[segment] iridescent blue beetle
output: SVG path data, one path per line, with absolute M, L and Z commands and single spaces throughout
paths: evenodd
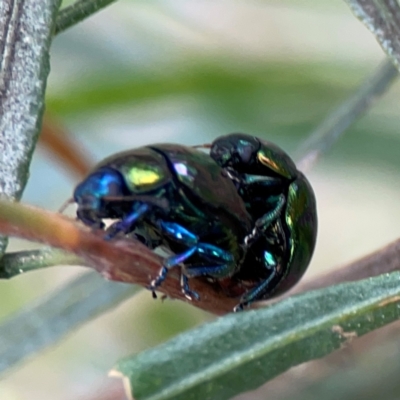
M 181 279 L 182 291 L 189 299 L 198 298 L 197 294 L 190 290 L 187 278 L 204 276 L 215 279 L 234 275 L 240 267 L 244 254 L 243 241 L 252 228 L 252 220 L 232 181 L 223 174 L 223 170 L 207 154 L 191 148 L 178 145 L 160 144 L 136 149 L 114 155 L 100 163 L 74 190 L 74 199 L 78 206 L 76 217 L 92 228 L 104 228 L 103 219 L 109 218 L 118 220 L 106 230 L 106 238 L 110 239 L 120 233 L 125 234 L 132 232 L 151 249 L 161 246 L 173 254 L 166 258 L 159 275 L 152 280 L 149 288 L 154 292 L 165 278 L 169 269 L 175 266 L 181 266 Z

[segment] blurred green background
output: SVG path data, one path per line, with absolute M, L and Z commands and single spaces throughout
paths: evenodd
M 292 154 L 316 126 L 373 72 L 384 56 L 374 38 L 351 13 L 345 2 L 279 0 L 256 1 L 196 1 L 172 0 L 154 1 L 121 0 L 55 39 L 52 47 L 51 68 L 47 94 L 47 110 L 50 116 L 62 122 L 91 159 L 97 161 L 112 153 L 154 142 L 177 142 L 190 145 L 208 142 L 220 135 L 236 131 L 249 133 L 272 140 Z M 366 254 L 400 236 L 398 199 L 400 195 L 399 116 L 400 85 L 394 85 L 379 103 L 350 129 L 342 140 L 308 174 L 317 196 L 319 216 L 319 235 L 316 253 L 305 279 Z M 177 301 L 153 301 L 149 293 L 144 291 L 111 312 L 89 323 L 54 347 L 9 373 L 0 386 L 0 398 L 8 400 L 31 399 L 98 399 L 112 384 L 106 375 L 118 359 L 166 340 L 172 336 L 213 317 Z M 34 155 L 30 179 L 22 201 L 55 211 L 71 194 L 76 180 L 41 148 Z M 59 267 L 28 274 L 0 284 L 0 318 L 6 318 L 14 311 L 84 271 L 77 267 Z M 33 246 L 12 240 L 10 250 Z M 248 399 L 268 398 L 260 391 Z

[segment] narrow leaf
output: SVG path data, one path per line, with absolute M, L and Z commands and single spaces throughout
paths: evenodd
M 47 77 L 49 70 L 49 50 L 54 22 L 61 0 L 24 1 L 20 0 L 3 0 L 0 7 L 0 194 L 12 199 L 19 199 L 26 184 L 31 157 L 39 132 L 44 103 L 44 95 Z M 0 241 L 0 255 L 4 252 L 7 240 L 3 237 Z
M 0 325 L 0 375 L 26 358 L 35 354 L 58 341 L 68 333 L 90 320 L 112 308 L 138 291 L 140 287 L 126 284 L 107 281 L 94 272 L 84 274 L 78 278 L 74 279 L 55 291 L 43 297 L 14 314 Z
M 371 108 L 380 97 L 387 91 L 398 76 L 398 71 L 390 60 L 386 60 L 383 64 L 379 66 L 375 73 L 367 78 L 363 84 L 359 87 L 351 97 L 341 103 L 339 107 L 332 112 L 311 134 L 303 143 L 298 152 L 300 160 L 297 164 L 298 168 L 303 171 L 309 170 L 322 155 L 331 149 L 336 142 L 360 116 Z
M 257 387 L 293 366 L 313 359 L 322 357 L 341 347 L 348 341 L 400 318 L 400 273 L 396 272 L 354 283 L 347 283 L 289 298 L 264 309 L 232 314 L 183 334 L 165 344 L 120 362 L 116 369 L 126 377 L 136 400 L 161 400 L 228 399 L 240 393 Z
M 365 25 L 373 34 L 383 49 L 396 65 L 399 70 L 400 66 L 400 7 L 397 1 L 389 0 L 346 0 L 353 12 Z

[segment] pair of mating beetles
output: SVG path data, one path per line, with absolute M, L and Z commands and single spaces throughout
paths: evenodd
M 111 156 L 99 164 L 74 190 L 74 199 L 78 206 L 77 218 L 92 228 L 104 229 L 103 219 L 109 218 L 118 220 L 105 230 L 105 238 L 110 239 L 119 234 L 131 233 L 151 249 L 162 246 L 170 255 L 164 259 L 163 267 L 150 283 L 150 289 L 154 292 L 162 283 L 171 267 L 181 266 L 181 288 L 187 299 L 198 299 L 199 295 L 190 289 L 189 278 L 202 276 L 213 282 L 228 296 L 239 298 L 235 311 L 241 310 L 253 302 L 271 297 L 289 289 L 300 279 L 309 264 L 315 245 L 317 229 L 316 203 L 313 191 L 308 181 L 285 152 L 273 144 L 245 134 L 233 134 L 217 138 L 211 145 L 197 146 L 210 149 L 209 154 L 195 148 L 172 144 L 150 145 Z

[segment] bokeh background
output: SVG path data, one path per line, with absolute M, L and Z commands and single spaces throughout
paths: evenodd
M 353 15 L 344 1 L 253 0 L 247 1 L 198 0 L 189 2 L 182 0 L 121 0 L 59 36 L 53 42 L 47 96 L 47 114 L 66 128 L 90 160 L 97 161 L 111 153 L 155 142 L 175 142 L 189 145 L 209 142 L 220 135 L 232 132 L 247 132 L 273 141 L 292 154 L 319 123 L 370 75 L 385 57 L 373 37 Z M 317 196 L 319 216 L 319 238 L 314 258 L 305 279 L 369 253 L 400 236 L 398 199 L 400 195 L 399 112 L 400 86 L 395 84 L 371 111 L 351 127 L 344 137 L 308 174 Z M 120 358 L 150 347 L 213 317 L 190 306 L 174 301 L 153 301 L 149 292 L 143 291 L 112 311 L 89 323 L 40 355 L 9 372 L 0 385 L 0 398 L 7 400 L 121 399 L 118 382 L 107 377 L 107 372 Z M 47 151 L 40 146 L 34 155 L 30 179 L 22 201 L 55 211 L 70 196 L 77 179 Z M 8 318 L 14 311 L 60 286 L 73 277 L 84 272 L 82 267 L 60 267 L 27 274 L 0 284 L 0 319 Z M 13 240 L 9 250 L 32 248 L 32 244 Z M 267 396 L 259 391 L 246 398 L 263 399 Z

